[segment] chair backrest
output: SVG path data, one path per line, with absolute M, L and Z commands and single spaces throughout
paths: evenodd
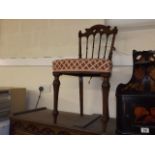
M 114 27 L 112 30 L 110 26 L 100 25 L 95 25 L 93 26 L 84 30 L 86 31 L 82 33 L 83 32 L 79 31 L 79 58 L 100 58 L 107 59 L 111 60 L 112 56 L 112 53 L 115 48 L 114 47 L 115 37 L 117 33 L 117 27 Z M 85 46 L 82 45 L 86 44 L 85 45 Z

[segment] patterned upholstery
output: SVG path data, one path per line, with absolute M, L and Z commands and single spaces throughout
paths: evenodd
M 112 65 L 110 60 L 98 59 L 63 59 L 61 60 L 55 60 L 53 63 L 53 72 L 100 72 L 98 73 L 107 72 L 111 72 Z

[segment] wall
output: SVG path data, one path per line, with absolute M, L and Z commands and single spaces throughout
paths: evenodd
M 0 53 L 0 57 L 32 57 L 53 56 L 73 56 L 77 55 L 78 43 L 78 31 L 90 26 L 94 24 L 103 23 L 104 20 L 0 20 L 0 47 L 1 51 Z
M 15 57 L 41 57 L 45 56 L 58 57 L 76 57 L 78 53 L 78 39 L 77 35 L 78 31 L 95 24 L 104 23 L 104 19 L 97 19 L 95 20 L 0 20 L 0 58 Z M 51 85 L 53 80 L 52 71 L 51 67 L 41 66 L 43 67 L 36 66 L 26 67 L 28 66 L 16 67 L 14 66 L 10 67 L 0 66 L 0 72 L 2 73 L 0 77 L 1 86 L 5 86 L 26 87 L 28 92 L 27 96 L 27 100 L 28 108 L 34 108 L 37 100 L 38 94 L 38 88 L 40 85 L 49 86 Z M 114 55 L 114 57 L 121 56 L 125 63 L 126 63 L 129 56 L 131 59 L 132 49 L 143 50 L 155 49 L 155 29 L 149 29 L 145 29 L 137 30 L 138 29 L 132 30 L 119 31 L 116 40 L 116 44 L 117 50 Z M 63 76 L 61 79 L 61 86 L 59 100 L 59 109 L 61 110 L 73 112 L 79 112 L 78 91 L 78 79 L 75 77 Z M 85 113 L 89 114 L 92 113 L 102 113 L 101 88 L 101 78 L 93 78 L 90 84 L 88 84 L 89 78 L 86 78 L 84 87 L 86 90 L 84 93 Z M 111 85 L 109 101 L 110 105 L 110 116 L 114 118 L 116 114 L 116 110 L 115 93 L 116 87 L 120 82 L 125 83 L 131 78 L 132 70 L 132 66 L 114 66 L 111 81 Z M 40 101 L 39 106 L 46 106 L 52 109 L 53 105 L 53 89 L 52 91 L 43 93 Z M 121 63 L 116 61 L 115 64 L 116 65 Z M 127 53 L 127 57 L 125 57 Z
M 66 56 L 73 57 L 78 57 L 78 31 L 91 26 L 95 24 L 103 24 L 105 20 L 101 19 L 102 20 L 96 20 L 1 20 L 0 23 L 0 58 L 16 57 L 20 58 L 21 57 L 44 57 L 42 56 L 60 57 Z M 12 67 L 6 66 L 8 67 L 0 66 L 1 77 L 0 75 L 1 86 L 5 86 L 26 87 L 28 93 L 27 98 L 28 108 L 34 108 L 37 100 L 38 94 L 38 87 L 41 85 L 51 86 L 53 80 L 52 71 L 51 67 L 35 67 L 33 66 L 29 67 L 25 66 L 19 67 L 12 66 Z M 78 95 L 78 79 L 75 77 L 63 76 L 61 83 L 62 83 L 60 91 L 59 109 L 62 110 L 75 112 L 79 112 Z M 90 86 L 88 83 L 89 79 L 85 79 L 85 86 L 87 90 L 85 94 L 85 112 L 88 113 L 101 112 L 101 94 L 99 86 L 100 81 L 92 79 Z M 39 106 L 46 106 L 49 108 L 53 108 L 53 89 L 51 92 L 47 92 L 43 93 Z

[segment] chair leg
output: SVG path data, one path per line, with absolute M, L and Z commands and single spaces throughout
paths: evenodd
M 54 75 L 53 87 L 54 97 L 54 104 L 53 111 L 54 123 L 56 124 L 57 123 L 58 111 L 58 101 L 59 87 L 60 86 L 59 75 Z
M 83 77 L 79 77 L 79 92 L 80 106 L 80 115 L 83 116 Z
M 102 89 L 102 94 L 103 100 L 102 98 L 103 104 L 103 123 L 106 123 L 108 121 L 109 117 L 109 106 L 108 102 L 109 96 L 109 91 L 110 87 L 109 78 L 105 77 L 103 78 Z

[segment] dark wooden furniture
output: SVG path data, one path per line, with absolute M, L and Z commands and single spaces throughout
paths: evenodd
M 98 115 L 86 115 L 81 118 L 80 115 L 71 113 L 61 112 L 60 111 L 59 117 L 57 121 L 57 124 L 53 123 L 53 117 L 51 114 L 52 111 L 45 108 L 39 108 L 41 109 L 26 111 L 27 112 L 22 112 L 15 115 L 11 116 L 11 134 L 20 135 L 87 135 L 106 134 L 110 134 L 110 135 L 115 133 L 115 120 L 111 119 L 105 127 L 106 129 L 104 133 L 102 129 L 103 123 L 102 125 L 101 117 Z M 90 123 L 90 120 L 94 120 L 92 121 Z
M 117 133 L 122 134 L 155 134 L 155 51 L 138 51 L 134 50 L 133 53 L 133 74 L 130 81 L 126 84 L 119 84 L 116 91 L 117 103 Z
M 86 62 L 88 59 L 88 63 L 94 59 L 95 61 L 102 60 L 106 62 L 108 63 L 106 64 L 105 62 L 105 68 L 108 67 L 111 69 L 111 66 L 106 66 L 111 64 L 112 55 L 114 48 L 115 37 L 117 33 L 117 29 L 115 26 L 113 29 L 109 26 L 101 25 L 96 25 L 87 29 L 83 32 L 79 31 L 79 57 L 80 61 Z M 89 77 L 102 77 L 103 79 L 102 87 L 103 101 L 103 118 L 102 118 L 104 123 L 108 121 L 109 117 L 108 103 L 108 99 L 109 91 L 110 87 L 109 80 L 111 73 L 110 71 L 99 71 L 98 69 L 102 64 L 100 66 L 100 62 L 97 66 L 90 64 L 97 69 L 92 71 L 84 70 L 74 70 L 70 71 L 69 68 L 72 67 L 71 63 L 68 65 L 67 63 L 66 65 L 67 70 L 64 71 L 60 70 L 54 70 L 54 68 L 53 67 L 54 82 L 53 80 L 54 94 L 54 109 L 53 113 L 54 117 L 54 123 L 58 122 L 57 121 L 58 111 L 58 96 L 60 83 L 59 78 L 62 75 L 66 75 L 77 76 L 79 77 L 79 81 L 80 107 L 80 115 L 83 116 L 83 78 L 84 76 Z M 87 43 L 86 44 L 85 49 L 83 47 L 83 42 Z M 64 65 L 62 64 L 64 63 L 60 64 L 60 68 Z M 75 62 L 78 62 L 77 58 Z M 68 62 L 73 60 L 67 60 Z M 87 67 L 89 68 L 89 63 Z M 83 64 L 80 65 L 83 66 Z M 54 67 L 54 62 L 53 65 Z M 76 69 L 76 64 L 75 67 Z

